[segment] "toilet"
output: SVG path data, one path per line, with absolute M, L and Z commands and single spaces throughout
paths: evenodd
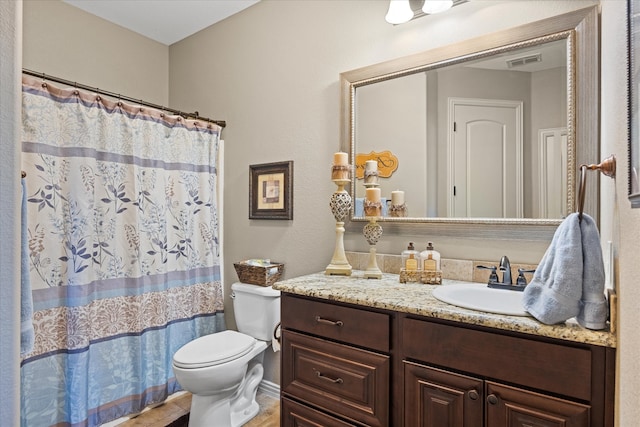
M 173 356 L 173 369 L 176 379 L 183 389 L 192 393 L 192 400 L 188 427 L 240 427 L 258 414 L 259 406 L 256 400 L 257 389 L 263 377 L 263 361 L 264 351 L 273 337 L 274 331 L 280 320 L 280 292 L 271 288 L 237 282 L 232 285 L 232 295 L 235 317 L 238 331 L 228 330 L 200 337 L 182 346 Z

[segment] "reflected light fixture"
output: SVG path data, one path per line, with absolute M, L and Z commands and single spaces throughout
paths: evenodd
M 391 24 L 400 24 L 405 23 L 409 21 L 414 17 L 414 13 L 411 7 L 409 0 L 390 0 L 389 8 L 385 18 L 386 21 Z
M 439 13 L 445 11 L 449 9 L 453 6 L 453 0 L 425 0 L 422 9 L 423 12 L 427 14 L 432 14 Z

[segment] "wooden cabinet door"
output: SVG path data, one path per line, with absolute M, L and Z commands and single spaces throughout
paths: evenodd
M 585 405 L 508 386 L 487 381 L 486 386 L 487 402 L 486 409 L 486 425 L 492 427 L 590 427 L 590 407 Z
M 437 369 L 405 361 L 404 366 L 405 386 L 404 407 L 406 427 L 482 427 L 484 401 L 482 380 Z

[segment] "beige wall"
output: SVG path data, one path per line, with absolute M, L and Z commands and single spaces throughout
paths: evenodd
M 236 279 L 232 261 L 253 257 L 268 257 L 286 263 L 286 278 L 321 270 L 329 263 L 334 243 L 334 222 L 327 204 L 335 188 L 328 178 L 332 153 L 340 148 L 338 73 L 595 4 L 590 1 L 471 1 L 440 16 L 429 16 L 397 27 L 386 24 L 383 19 L 386 9 L 385 1 L 286 1 L 264 0 L 253 7 L 168 48 L 105 24 L 106 31 L 115 38 L 125 33 L 129 44 L 124 53 L 116 49 L 97 49 L 100 55 L 81 49 L 82 39 L 95 37 L 88 46 L 101 46 L 99 35 L 96 19 L 59 2 L 43 1 L 25 3 L 25 66 L 163 104 L 168 89 L 172 108 L 195 110 L 209 117 L 224 119 L 229 123 L 222 136 L 227 140 L 225 174 L 225 246 L 226 288 Z M 640 265 L 637 261 L 640 248 L 640 210 L 631 210 L 626 199 L 626 145 L 625 0 L 602 1 L 602 154 L 617 153 L 620 167 L 617 181 L 602 179 L 602 241 L 614 241 L 620 301 L 618 403 L 619 407 L 618 426 L 633 426 L 640 417 L 640 339 L 637 333 L 637 307 L 640 303 Z M 283 160 L 295 160 L 294 221 L 248 221 L 248 165 Z M 538 262 L 548 243 L 448 238 L 439 238 L 438 247 L 446 258 L 495 259 L 506 253 L 516 262 Z M 411 237 L 384 235 L 378 251 L 399 254 Z M 350 232 L 344 240 L 348 250 L 367 250 L 362 234 Z M 163 65 L 147 66 L 151 63 L 166 64 L 165 48 L 169 53 L 169 78 L 147 81 Z M 278 382 L 277 359 L 270 356 L 267 378 Z M 56 17 L 54 26 L 42 22 L 47 15 Z M 58 45 L 46 42 L 47 36 L 59 40 Z M 125 87 L 124 75 L 131 79 L 131 87 Z
M 637 425 L 640 418 L 640 337 L 638 331 L 638 308 L 640 304 L 640 261 L 640 209 L 631 209 L 627 197 L 627 180 L 628 172 L 627 149 L 627 110 L 626 106 L 627 92 L 626 59 L 626 6 L 624 1 L 602 1 L 601 6 L 602 45 L 601 54 L 601 68 L 602 78 L 601 97 L 601 156 L 605 157 L 613 153 L 617 155 L 617 177 L 615 181 L 607 178 L 601 179 L 601 236 L 603 242 L 612 241 L 615 249 L 616 279 L 619 299 L 617 385 L 618 425 L 624 427 Z
M 264 0 L 250 8 L 170 47 L 170 99 L 174 108 L 193 108 L 210 117 L 224 118 L 228 125 L 223 134 L 225 141 L 225 247 L 226 290 L 236 278 L 232 263 L 245 258 L 266 257 L 285 263 L 285 278 L 324 270 L 331 259 L 335 238 L 335 221 L 328 208 L 329 197 L 335 189 L 329 173 L 333 153 L 339 149 L 339 73 L 584 7 L 598 3 L 585 1 L 555 2 L 520 1 L 516 2 L 476 1 L 463 4 L 444 14 L 425 17 L 400 26 L 389 25 L 383 20 L 388 2 L 375 0 L 323 1 L 286 1 Z M 249 164 L 294 160 L 294 221 L 248 220 L 248 179 Z M 538 263 L 549 241 L 484 240 L 440 237 L 435 242 L 443 257 L 498 260 L 505 253 L 515 262 Z M 400 253 L 411 239 L 424 245 L 430 237 L 385 234 L 378 244 L 379 253 Z M 348 250 L 367 251 L 369 246 L 358 229 L 345 235 L 345 245 Z M 229 313 L 232 309 L 228 298 L 226 307 Z
M 168 96 L 169 50 L 168 46 L 159 43 L 71 6 L 59 0 L 24 0 L 23 39 L 23 67 L 29 69 L 101 89 L 160 105 L 167 106 L 169 100 Z

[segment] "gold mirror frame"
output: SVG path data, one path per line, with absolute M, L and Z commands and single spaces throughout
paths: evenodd
M 599 52 L 598 7 L 594 6 L 575 11 L 435 49 L 353 70 L 341 74 L 341 136 L 342 150 L 350 153 L 351 163 L 355 171 L 355 103 L 356 89 L 361 86 L 398 77 L 506 52 L 516 49 L 562 39 L 567 39 L 567 97 L 568 159 L 567 196 L 568 212 L 575 212 L 577 165 L 594 162 L 599 159 Z M 455 236 L 485 236 L 512 238 L 550 239 L 561 219 L 461 218 L 395 218 L 385 217 L 380 219 L 384 224 L 385 233 L 392 231 L 415 233 L 423 230 L 433 234 Z M 584 210 L 597 221 L 599 212 L 598 183 L 594 182 L 586 189 Z M 366 222 L 365 217 L 355 217 L 353 206 L 350 215 L 350 224 Z M 354 201 L 357 181 L 354 175 L 351 184 L 351 196 Z

